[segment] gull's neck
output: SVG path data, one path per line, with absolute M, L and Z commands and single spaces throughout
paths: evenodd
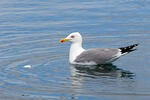
M 72 65 L 73 64 L 75 59 L 76 59 L 78 55 L 80 55 L 84 50 L 82 47 L 82 42 L 74 42 L 76 43 L 72 43 L 70 48 L 69 61 Z

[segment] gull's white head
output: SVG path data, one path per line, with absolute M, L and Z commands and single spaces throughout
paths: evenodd
M 72 33 L 65 38 L 60 40 L 60 42 L 67 42 L 68 41 L 72 43 L 70 49 L 69 57 L 69 61 L 72 65 L 74 62 L 74 61 L 77 57 L 78 56 L 85 50 L 82 48 L 82 37 L 79 32 L 74 32 Z
M 82 43 L 82 37 L 79 32 L 74 32 L 72 33 L 65 38 L 60 40 L 60 42 L 65 42 L 70 41 L 72 43 L 78 43 L 78 42 Z

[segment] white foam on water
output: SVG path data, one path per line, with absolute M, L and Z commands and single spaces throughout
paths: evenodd
M 25 65 L 24 68 L 31 68 L 33 66 L 29 65 Z

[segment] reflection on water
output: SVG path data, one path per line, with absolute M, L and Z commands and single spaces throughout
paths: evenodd
M 121 68 L 117 68 L 117 66 L 110 64 L 106 65 L 91 66 L 75 65 L 70 65 L 70 69 L 72 85 L 70 88 L 74 91 L 73 93 L 77 94 L 77 93 L 79 94 L 74 96 L 80 96 L 83 94 L 90 95 L 88 94 L 95 95 L 115 95 L 135 95 L 131 92 L 127 91 L 128 92 L 122 91 L 128 89 L 134 90 L 135 81 L 134 79 L 134 75 L 132 72 L 120 69 Z M 119 89 L 117 88 L 120 87 Z
M 70 65 L 72 76 L 86 76 L 95 78 L 98 77 L 111 77 L 122 78 L 124 77 L 129 78 L 133 78 L 134 76 L 134 74 L 129 71 L 123 70 L 112 64 L 107 64 L 103 65 L 91 66 L 75 65 Z

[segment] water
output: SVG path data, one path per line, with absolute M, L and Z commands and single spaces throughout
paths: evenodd
M 137 100 L 148 100 L 150 97 L 150 79 L 149 75 L 150 71 L 150 52 L 149 44 L 150 40 L 150 13 L 149 0 L 94 0 L 90 1 L 86 0 L 65 1 L 55 0 L 2 0 L 0 3 L 0 74 L 0 96 L 1 100 L 31 100 L 92 100 L 130 100 L 128 99 Z M 105 47 L 120 47 L 129 45 L 135 43 L 140 43 L 138 50 L 123 57 L 118 60 L 112 65 L 108 65 L 105 71 L 103 67 L 90 69 L 91 68 L 82 68 L 82 66 L 75 66 L 69 65 L 68 61 L 69 43 L 65 43 L 63 44 L 59 43 L 59 39 L 66 37 L 69 33 L 79 31 L 83 35 L 84 41 L 84 48 Z M 26 68 L 23 66 L 31 66 Z

